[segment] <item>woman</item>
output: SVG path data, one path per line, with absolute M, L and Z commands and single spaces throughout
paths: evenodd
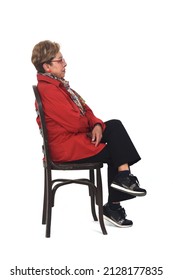
M 130 173 L 130 166 L 140 160 L 140 157 L 134 146 L 123 125 L 119 120 L 110 120 L 105 123 L 94 115 L 92 111 L 78 93 L 71 89 L 68 82 L 64 79 L 65 75 L 65 70 L 67 65 L 60 51 L 60 47 L 58 43 L 46 40 L 40 42 L 34 46 L 31 59 L 37 71 L 38 87 L 42 100 L 46 121 L 51 159 L 56 162 L 95 162 L 99 161 L 108 164 L 108 201 L 103 207 L 104 217 L 118 227 L 129 227 L 133 224 L 131 220 L 126 219 L 126 214 L 124 209 L 120 204 L 121 201 L 133 198 L 137 196 L 142 196 L 146 195 L 146 190 L 139 187 L 139 183 L 136 177 Z M 37 121 L 40 126 L 39 117 Z

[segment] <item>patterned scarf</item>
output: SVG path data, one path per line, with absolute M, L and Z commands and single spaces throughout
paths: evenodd
M 51 73 L 39 73 L 41 74 L 60 81 L 63 85 L 69 94 L 70 97 L 73 101 L 78 107 L 80 109 L 80 113 L 83 115 L 85 115 L 85 102 L 83 98 L 75 91 L 70 88 L 69 82 L 62 78 L 58 78 L 58 77 Z

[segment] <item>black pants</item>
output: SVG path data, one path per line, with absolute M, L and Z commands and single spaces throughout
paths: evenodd
M 75 161 L 79 163 L 96 162 L 102 162 L 108 164 L 108 187 L 109 195 L 108 202 L 117 202 L 133 198 L 135 197 L 116 190 L 110 186 L 116 175 L 118 171 L 119 166 L 126 163 L 130 166 L 137 162 L 141 159 L 128 134 L 121 121 L 117 120 L 110 120 L 105 123 L 106 125 L 101 142 L 107 144 L 103 150 L 97 154 L 91 157 L 86 158 Z

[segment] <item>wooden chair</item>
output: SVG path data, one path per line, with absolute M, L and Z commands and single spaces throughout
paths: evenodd
M 103 166 L 103 164 L 99 162 L 93 163 L 57 163 L 52 161 L 50 156 L 49 149 L 49 145 L 47 136 L 47 132 L 45 120 L 44 113 L 40 96 L 37 86 L 33 85 L 33 89 L 38 107 L 37 113 L 38 113 L 40 118 L 41 124 L 41 132 L 43 139 L 43 148 L 44 158 L 43 162 L 44 172 L 44 197 L 43 201 L 42 224 L 46 224 L 46 237 L 50 237 L 51 227 L 51 219 L 52 207 L 54 206 L 54 202 L 55 194 L 58 188 L 64 185 L 75 183 L 76 184 L 87 185 L 89 189 L 89 194 L 91 201 L 91 209 L 94 221 L 98 221 L 95 209 L 95 202 L 98 206 L 99 222 L 103 234 L 107 234 L 104 223 L 103 216 L 103 205 L 102 186 L 101 169 Z M 62 178 L 64 179 L 59 178 L 52 180 L 52 170 L 60 170 L 69 171 L 76 170 L 74 171 L 89 170 L 89 178 L 84 178 L 70 179 Z

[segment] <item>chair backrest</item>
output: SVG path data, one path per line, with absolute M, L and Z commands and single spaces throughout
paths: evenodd
M 41 126 L 40 128 L 41 134 L 43 138 L 43 152 L 45 157 L 44 160 L 44 164 L 46 164 L 46 167 L 51 165 L 51 160 L 49 150 L 48 141 L 46 125 L 44 113 L 41 99 L 40 94 L 36 85 L 33 85 L 34 95 L 35 93 L 36 102 L 38 107 L 36 111 L 37 111 L 37 113 L 40 118 Z

